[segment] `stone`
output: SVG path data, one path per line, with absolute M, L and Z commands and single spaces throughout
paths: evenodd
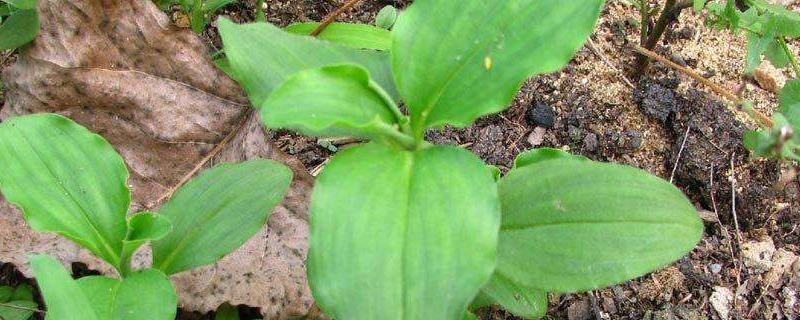
M 756 68 L 753 72 L 753 77 L 762 89 L 775 93 L 779 93 L 787 81 L 785 75 L 768 61 L 764 60 L 759 67 Z
M 545 132 L 546 134 L 546 129 L 541 127 L 536 127 L 531 133 L 528 137 L 527 141 L 531 144 L 531 146 L 537 147 L 543 143 Z
M 595 133 L 590 133 L 585 136 L 583 141 L 584 145 L 584 149 L 591 152 L 596 150 L 598 146 L 599 142 L 597 137 Z
M 541 127 L 549 129 L 553 128 L 555 123 L 555 115 L 554 110 L 550 106 L 542 102 L 538 102 L 529 108 L 526 114 L 526 119 L 528 123 L 532 126 L 537 127 Z
M 728 288 L 719 286 L 715 286 L 709 300 L 712 306 L 722 320 L 726 320 L 730 319 L 730 313 L 731 307 L 733 300 L 733 292 Z
M 763 273 L 769 271 L 772 266 L 772 257 L 776 250 L 772 238 L 766 237 L 761 241 L 750 241 L 742 245 L 742 256 L 745 266 L 755 273 Z

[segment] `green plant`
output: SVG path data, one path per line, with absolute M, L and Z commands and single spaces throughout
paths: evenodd
M 141 212 L 128 216 L 130 193 L 127 184 L 128 172 L 122 159 L 104 139 L 65 117 L 53 114 L 36 114 L 11 118 L 0 124 L 0 188 L 7 200 L 20 208 L 26 221 L 34 230 L 60 234 L 87 249 L 118 270 L 119 278 L 92 276 L 73 280 L 58 262 L 48 256 L 31 256 L 31 265 L 48 308 L 47 319 L 148 319 L 173 319 L 176 311 L 177 297 L 167 276 L 214 262 L 237 248 L 259 230 L 268 217 L 271 208 L 281 201 L 291 179 L 291 172 L 280 164 L 266 160 L 255 160 L 238 164 L 222 164 L 205 171 L 182 187 L 158 212 Z M 130 260 L 136 250 L 147 242 L 152 245 L 153 267 L 134 271 Z
M 321 310 L 336 319 L 476 319 L 467 309 L 498 303 L 517 315 L 529 318 L 541 317 L 546 309 L 546 293 L 583 291 L 610 285 L 644 274 L 681 257 L 697 243 L 703 228 L 694 208 L 676 187 L 640 170 L 619 165 L 594 162 L 553 149 L 538 149 L 519 155 L 514 169 L 500 179 L 498 170 L 462 148 L 432 145 L 424 140 L 426 130 L 448 125 L 466 127 L 479 117 L 506 109 L 520 86 L 529 76 L 559 70 L 590 35 L 604 2 L 599 0 L 539 1 L 417 0 L 399 17 L 391 32 L 389 51 L 365 50 L 329 41 L 288 33 L 268 24 L 237 25 L 225 19 L 218 22 L 231 74 L 244 87 L 267 127 L 292 129 L 311 136 L 349 136 L 373 140 L 366 144 L 338 151 L 318 177 L 312 196 L 310 249 L 307 265 L 312 292 Z M 410 115 L 398 110 L 401 98 Z
M 181 11 L 187 14 L 189 18 L 191 28 L 194 32 L 199 34 L 203 33 L 211 17 L 219 10 L 230 4 L 237 2 L 239 0 L 155 0 L 155 2 L 162 10 L 166 10 L 175 4 L 180 5 Z M 260 5 L 256 13 L 261 13 Z M 262 0 L 259 4 L 263 4 Z
M 2 21 L 2 25 L 0 25 L 0 50 L 16 49 L 30 42 L 35 38 L 39 31 L 39 18 L 36 9 L 38 0 L 3 0 L 0 4 L 0 21 Z
M 32 287 L 26 284 L 22 284 L 14 288 L 7 286 L 0 286 L 0 319 L 5 320 L 27 320 L 31 319 L 35 311 L 38 310 L 38 305 L 34 300 Z
M 380 10 L 377 15 L 374 22 L 375 26 L 385 29 L 390 30 L 394 25 L 397 19 L 398 13 L 396 8 L 390 5 L 387 5 Z

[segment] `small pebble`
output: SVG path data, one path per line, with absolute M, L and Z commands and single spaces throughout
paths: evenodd
M 716 264 L 711 264 L 709 267 L 712 273 L 717 274 L 722 271 L 722 266 L 723 265 L 719 264 L 714 263 Z
M 554 127 L 555 116 L 554 111 L 550 106 L 546 104 L 538 101 L 535 105 L 529 108 L 526 114 L 526 120 L 531 126 L 538 127 L 536 126 L 550 129 Z

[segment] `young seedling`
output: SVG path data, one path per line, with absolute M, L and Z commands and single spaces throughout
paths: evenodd
M 172 6 L 177 4 L 180 5 L 181 11 L 188 15 L 191 29 L 198 34 L 202 34 L 209 22 L 211 17 L 219 10 L 230 4 L 237 2 L 239 0 L 157 0 L 156 3 L 162 10 L 167 10 Z M 257 17 L 260 12 L 263 18 L 260 6 L 256 9 Z M 263 1 L 259 1 L 259 5 L 263 5 Z
M 436 146 L 424 140 L 425 131 L 447 125 L 464 127 L 483 115 L 499 112 L 508 107 L 521 84 L 530 76 L 558 70 L 567 63 L 590 34 L 604 4 L 599 0 L 535 1 L 417 0 L 400 15 L 392 30 L 388 51 L 364 50 L 334 42 L 288 33 L 268 24 L 237 25 L 222 19 L 219 26 L 232 76 L 243 85 L 267 127 L 292 129 L 311 136 L 351 136 L 373 141 L 337 152 L 319 176 L 312 194 L 310 250 L 307 263 L 309 281 L 318 306 L 333 319 L 476 319 L 469 309 L 497 303 L 521 317 L 538 318 L 547 310 L 546 292 L 571 292 L 593 290 L 642 275 L 683 256 L 699 240 L 703 227 L 693 206 L 678 189 L 665 181 L 635 168 L 591 161 L 556 150 L 540 149 L 521 154 L 512 170 L 503 177 L 469 151 L 453 146 Z M 397 106 L 402 100 L 410 115 L 403 114 Z
M 0 26 L 0 50 L 8 50 L 18 48 L 32 41 L 38 34 L 40 27 L 38 14 L 36 8 L 39 0 L 2 0 L 0 3 L 0 22 L 3 22 Z
M 29 259 L 47 307 L 47 319 L 116 320 L 161 320 L 174 319 L 177 306 L 177 296 L 167 276 L 217 261 L 240 246 L 260 229 L 267 219 L 272 208 L 282 200 L 291 179 L 291 172 L 283 165 L 267 160 L 255 160 L 237 164 L 222 164 L 206 171 L 183 186 L 158 212 L 140 212 L 129 216 L 130 192 L 127 185 L 128 172 L 123 160 L 104 139 L 65 117 L 53 114 L 36 114 L 11 118 L 0 124 L 0 188 L 7 200 L 20 208 L 26 221 L 36 231 L 57 233 L 80 245 L 115 268 L 120 277 L 89 276 L 74 281 L 58 262 L 40 254 Z M 135 251 L 149 241 L 152 248 L 152 267 L 134 271 L 130 262 Z

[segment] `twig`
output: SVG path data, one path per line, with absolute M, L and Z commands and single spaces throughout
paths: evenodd
M 619 74 L 623 81 L 631 88 L 635 88 L 635 86 L 630 82 L 622 71 L 615 67 L 605 55 L 596 46 L 593 40 L 589 36 L 587 44 L 590 50 L 607 66 L 614 71 Z
M 717 222 L 720 228 L 721 233 L 722 232 L 728 243 L 728 247 L 734 267 L 737 271 L 736 275 L 737 287 L 737 291 L 740 284 L 740 275 L 738 271 L 738 260 L 734 252 L 732 244 L 732 240 L 729 233 L 727 228 L 724 226 L 719 218 L 718 208 L 717 207 L 715 197 L 714 179 L 715 169 L 712 164 L 710 171 L 710 193 L 712 204 L 713 209 L 715 214 L 717 218 Z
M 360 2 L 362 0 L 350 0 L 324 18 L 318 27 L 310 33 L 310 36 L 316 37 L 329 25 L 334 22 L 337 17 L 344 12 Z
M 677 156 L 675 160 L 675 162 L 670 178 L 670 183 L 673 183 L 676 172 L 678 166 L 684 149 L 690 133 L 691 126 L 687 124 L 687 127 L 685 135 Z
M 199 162 L 188 172 L 184 175 L 178 183 L 172 187 L 148 207 L 152 208 L 163 202 L 166 199 L 170 198 L 177 190 L 179 188 L 194 176 L 199 170 L 222 150 L 241 130 L 247 123 L 256 111 L 254 110 L 249 110 L 240 123 L 219 143 Z
M 647 49 L 637 46 L 633 46 L 633 49 L 639 53 L 664 64 L 671 68 L 675 69 L 710 88 L 716 93 L 724 97 L 737 105 L 741 105 L 745 102 L 734 94 L 715 83 L 705 78 L 701 75 L 690 69 L 682 66 Z M 769 127 L 773 127 L 773 123 L 771 119 L 757 110 L 753 109 L 752 112 L 758 119 L 757 119 Z
M 647 36 L 647 41 L 641 45 L 648 49 L 653 49 L 661 38 L 667 27 L 671 22 L 675 21 L 682 10 L 690 7 L 694 4 L 692 0 L 685 0 L 678 2 L 674 0 L 667 0 L 661 13 L 652 31 Z M 639 55 L 637 59 L 637 65 L 634 73 L 637 78 L 643 75 L 649 63 L 649 58 L 645 55 Z
M 738 218 L 736 210 L 736 185 L 735 170 L 734 161 L 736 153 L 734 152 L 731 157 L 730 163 L 731 167 L 731 186 L 732 188 L 731 193 L 732 197 L 731 201 L 732 215 L 734 220 L 735 232 L 737 240 L 737 243 L 741 249 L 741 237 L 739 229 Z

